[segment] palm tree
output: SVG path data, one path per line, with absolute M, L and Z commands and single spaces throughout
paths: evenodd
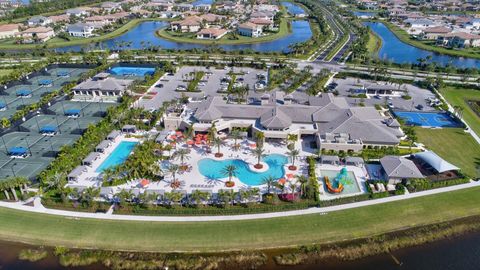
M 217 157 L 221 157 L 224 155 L 221 152 L 221 147 L 225 145 L 225 142 L 219 137 L 214 137 L 213 140 L 213 145 L 217 147 L 217 153 L 214 155 Z
M 228 182 L 232 183 L 232 177 L 236 176 L 238 171 L 237 167 L 233 165 L 228 165 L 224 167 L 222 171 L 222 174 L 229 177 L 229 178 Z
M 10 197 L 8 192 L 8 188 L 9 188 L 6 181 L 2 181 L 1 183 L 0 181 L 0 191 L 1 189 L 4 193 L 6 199 L 9 200 L 10 200 Z
M 255 134 L 257 145 L 259 145 L 263 146 L 263 143 L 265 138 L 265 134 L 262 132 L 258 132 Z
M 172 175 L 172 181 L 175 181 L 175 177 L 177 172 L 178 172 L 179 168 L 179 166 L 175 164 L 170 164 L 170 166 L 168 168 L 168 173 L 169 171 Z
M 207 192 L 198 190 L 194 190 L 189 196 L 191 201 L 196 206 L 197 206 L 201 203 L 210 199 L 211 194 Z
M 288 186 L 291 191 L 292 199 L 293 201 L 295 198 L 295 192 L 297 188 L 297 184 L 293 182 L 290 182 Z
M 234 129 L 230 132 L 230 136 L 234 139 L 234 144 L 233 148 L 236 152 L 240 147 L 237 143 L 237 140 L 241 138 L 241 134 L 239 129 L 236 128 Z
M 288 152 L 287 151 L 287 155 L 291 158 L 292 162 L 292 165 L 288 168 L 296 169 L 295 165 L 295 161 L 297 158 L 300 152 L 298 151 L 300 150 L 294 149 L 292 150 Z
M 257 159 L 257 164 L 254 166 L 258 169 L 260 169 L 264 166 L 260 163 L 263 156 L 264 157 L 265 155 L 265 149 L 264 151 L 263 147 L 257 145 L 257 147 L 253 150 L 252 151 L 253 153 Z
M 218 192 L 218 196 L 220 200 L 224 203 L 224 206 L 226 206 L 230 204 L 233 205 L 234 203 L 235 194 L 237 194 L 232 190 L 219 190 Z
M 180 160 L 182 166 L 186 162 L 184 161 L 190 159 L 190 155 L 189 157 L 190 151 L 187 149 L 182 148 L 174 152 L 174 157 L 175 157 Z
M 169 192 L 165 193 L 164 197 L 170 207 L 174 203 L 179 203 L 182 199 L 185 196 L 181 193 L 176 191 L 171 191 L 173 192 Z
M 300 183 L 300 194 L 302 198 L 306 193 L 308 180 L 308 178 L 306 176 L 302 175 L 296 175 L 298 183 Z
M 262 181 L 262 184 L 267 186 L 267 194 L 270 194 L 271 189 L 275 186 L 276 181 L 274 177 L 272 176 L 266 176 L 268 177 L 264 177 Z

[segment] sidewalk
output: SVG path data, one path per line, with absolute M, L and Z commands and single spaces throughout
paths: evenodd
M 111 220 L 134 221 L 178 222 L 192 222 L 215 221 L 250 220 L 294 216 L 310 214 L 319 214 L 323 215 L 331 212 L 385 203 L 398 201 L 425 196 L 447 192 L 480 186 L 480 182 L 470 182 L 470 183 L 441 188 L 425 191 L 390 197 L 347 204 L 320 208 L 311 208 L 300 210 L 282 212 L 278 212 L 255 214 L 240 215 L 220 216 L 148 216 L 126 215 L 112 215 L 110 210 L 108 213 L 89 213 L 50 209 L 45 208 L 41 203 L 39 197 L 35 198 L 33 207 L 23 205 L 17 202 L 13 203 L 5 202 L 0 202 L 0 207 L 30 212 L 78 218 L 87 218 Z

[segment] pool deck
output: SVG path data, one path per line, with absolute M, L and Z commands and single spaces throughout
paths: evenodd
M 319 179 L 319 183 L 320 199 L 323 200 L 329 200 L 347 197 L 355 196 L 367 193 L 367 191 L 364 183 L 365 183 L 368 174 L 364 165 L 360 167 L 361 166 L 348 166 L 321 164 L 317 163 L 316 170 L 316 174 Z M 331 194 L 324 191 L 321 171 L 327 171 L 325 170 L 334 171 L 340 171 L 342 167 L 346 167 L 347 171 L 354 173 L 356 183 L 360 191 L 358 192 L 346 194 Z
M 127 138 L 125 134 L 123 134 L 114 140 L 109 147 L 104 150 L 104 153 L 99 153 L 101 154 L 99 158 L 93 162 L 92 166 L 87 166 L 87 171 L 82 174 L 77 181 L 68 182 L 67 186 L 74 187 L 100 187 L 102 182 L 97 179 L 100 174 L 99 172 L 96 172 L 96 170 L 109 156 L 117 147 L 121 142 L 126 141 L 135 142 L 139 142 L 139 140 L 135 138 Z

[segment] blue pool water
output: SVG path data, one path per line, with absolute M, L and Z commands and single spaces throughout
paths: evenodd
M 462 125 L 453 118 L 447 113 L 443 112 L 420 112 L 400 111 L 396 111 L 395 114 L 398 118 L 404 119 L 407 125 L 412 125 L 426 127 L 461 127 Z
M 104 161 L 96 170 L 97 173 L 100 173 L 104 171 L 104 170 L 124 163 L 130 154 L 133 150 L 135 146 L 138 142 L 122 141 Z
M 222 171 L 227 165 L 233 165 L 237 167 L 237 173 L 236 177 L 242 182 L 247 185 L 254 186 L 261 185 L 265 178 L 271 176 L 276 179 L 284 177 L 285 172 L 283 166 L 288 163 L 288 159 L 286 156 L 278 154 L 273 154 L 265 156 L 262 161 L 268 164 L 269 168 L 267 171 L 260 173 L 251 171 L 248 165 L 245 161 L 237 159 L 233 159 L 218 161 L 206 158 L 199 161 L 198 165 L 200 173 L 209 179 L 218 179 L 227 178 L 228 176 L 223 174 Z
M 118 66 L 110 69 L 110 73 L 114 75 L 126 76 L 127 75 L 139 76 L 152 75 L 155 73 L 155 68 L 147 67 L 126 67 Z

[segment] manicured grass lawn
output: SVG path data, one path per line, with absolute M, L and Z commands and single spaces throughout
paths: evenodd
M 239 249 L 256 249 L 281 247 L 340 241 L 374 235 L 405 228 L 450 220 L 480 214 L 480 188 L 473 188 L 462 190 L 402 201 L 334 212 L 323 215 L 310 215 L 281 218 L 241 221 L 165 223 L 157 222 L 137 222 L 84 219 L 77 219 L 39 214 L 35 214 L 0 208 L 0 238 L 5 240 L 24 241 L 34 244 L 76 246 L 74 247 L 168 252 L 173 251 L 217 251 Z
M 0 77 L 7 75 L 13 70 L 11 69 L 0 69 Z
M 367 48 L 368 52 L 372 55 L 376 55 L 380 49 L 382 45 L 382 40 L 375 34 L 371 31 L 369 33 L 369 40 L 367 44 Z
M 463 108 L 463 118 L 471 127 L 476 133 L 476 134 L 480 136 L 480 119 L 472 109 L 467 103 L 467 100 L 480 100 L 480 90 L 477 90 L 460 87 L 451 86 L 447 86 L 440 89 L 440 91 L 452 106 L 459 106 Z
M 416 132 L 419 142 L 424 143 L 428 149 L 430 149 L 446 160 L 460 168 L 461 168 L 464 173 L 471 177 L 476 177 L 476 166 L 480 165 L 480 146 L 473 138 L 470 134 L 464 132 L 463 129 L 454 129 L 450 128 L 440 129 L 434 129 L 416 128 Z
M 282 37 L 286 35 L 290 32 L 287 19 L 282 19 L 278 32 L 273 34 L 256 38 L 247 37 L 245 36 L 237 35 L 238 39 L 233 39 L 235 40 L 228 39 L 229 33 L 223 37 L 217 40 L 208 40 L 196 39 L 196 34 L 184 33 L 180 34 L 169 31 L 165 28 L 160 30 L 156 33 L 159 37 L 178 42 L 190 43 L 207 44 L 215 44 L 219 45 L 224 44 L 249 44 L 270 41 L 275 40 Z
M 429 45 L 428 42 L 423 42 L 419 40 L 412 39 L 408 33 L 399 27 L 391 23 L 382 21 L 400 40 L 413 46 L 423 49 L 444 54 L 463 57 L 476 58 L 480 58 L 480 50 L 472 48 L 470 49 L 454 49 L 446 48 L 438 46 Z

